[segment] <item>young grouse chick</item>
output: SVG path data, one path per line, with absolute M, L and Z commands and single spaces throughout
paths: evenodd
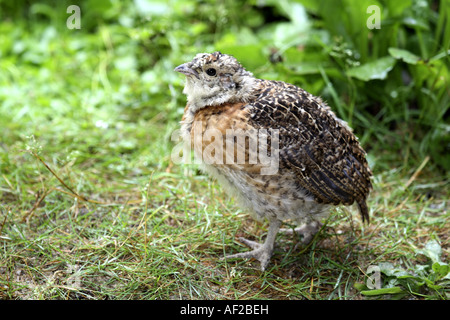
M 295 230 L 304 235 L 303 241 L 310 241 L 313 233 L 318 231 L 318 220 L 327 216 L 331 205 L 350 205 L 356 202 L 363 220 L 369 222 L 369 214 L 366 202 L 371 186 L 370 178 L 371 174 L 364 152 L 353 132 L 344 121 L 338 118 L 322 100 L 295 86 L 284 82 L 258 79 L 244 69 L 234 57 L 219 52 L 197 54 L 192 61 L 179 66 L 174 70 L 186 75 L 186 83 L 183 93 L 187 94 L 187 103 L 181 123 L 182 138 L 194 147 L 194 154 L 204 160 L 204 169 L 229 191 L 258 219 L 269 219 L 269 230 L 264 244 L 240 238 L 241 242 L 253 249 L 252 251 L 230 255 L 224 258 L 254 258 L 260 261 L 262 271 L 267 266 L 273 251 L 275 239 L 283 220 L 289 219 L 305 224 Z M 264 158 L 261 153 L 256 156 L 252 154 L 263 149 L 268 146 L 265 156 L 276 160 L 276 166 L 264 172 L 268 162 L 258 161 Z M 258 136 L 250 133 L 258 132 Z

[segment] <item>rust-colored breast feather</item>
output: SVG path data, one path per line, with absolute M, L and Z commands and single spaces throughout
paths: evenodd
M 251 157 L 250 153 L 252 141 L 247 138 L 240 139 L 240 136 L 254 129 L 249 121 L 250 116 L 248 105 L 242 102 L 238 103 L 233 103 L 206 107 L 196 112 L 191 129 L 191 138 L 192 146 L 196 154 L 202 156 L 202 160 L 207 163 L 212 163 L 215 167 L 239 170 L 249 173 L 259 173 L 262 165 L 250 162 Z M 215 160 L 210 158 L 215 156 Z M 221 152 L 220 156 L 217 152 Z

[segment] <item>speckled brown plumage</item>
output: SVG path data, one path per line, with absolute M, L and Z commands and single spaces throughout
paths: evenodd
M 356 137 L 345 123 L 336 117 L 327 105 L 320 99 L 295 86 L 277 81 L 260 80 L 258 88 L 255 92 L 256 99 L 248 104 L 251 114 L 249 121 L 255 128 L 268 127 L 280 130 L 280 158 L 283 171 L 294 172 L 297 183 L 310 192 L 318 203 L 338 205 L 340 204 L 349 205 L 356 201 L 359 205 L 362 218 L 369 220 L 368 210 L 365 202 L 371 188 L 370 177 L 371 173 L 365 158 L 366 153 L 360 145 Z
M 237 141 L 239 137 L 229 137 L 225 134 L 230 131 L 249 132 L 253 130 L 268 132 L 268 139 L 275 129 L 278 134 L 278 170 L 273 174 L 261 174 L 262 164 L 252 162 L 249 149 L 260 141 L 245 140 L 245 161 L 239 164 L 225 161 L 228 155 L 234 159 L 238 156 L 235 148 L 219 155 L 216 147 L 211 157 L 224 160 L 206 163 L 203 168 L 220 183 L 259 219 L 267 218 L 270 222 L 269 233 L 263 245 L 244 239 L 239 239 L 255 250 L 226 257 L 257 258 L 261 263 L 261 270 L 265 268 L 271 256 L 276 235 L 283 220 L 289 219 L 307 223 L 318 220 L 327 215 L 331 205 L 350 205 L 357 202 L 363 221 L 369 221 L 369 212 L 366 202 L 371 186 L 370 178 L 371 174 L 364 152 L 357 139 L 345 122 L 339 119 L 323 101 L 300 88 L 283 82 L 256 79 L 231 56 L 216 52 L 212 54 L 199 54 L 190 62 L 174 69 L 187 75 L 185 92 L 189 98 L 181 124 L 184 138 L 193 145 L 194 153 L 202 156 L 214 142 L 225 149 L 228 140 Z M 212 128 L 225 137 L 221 142 L 206 133 Z

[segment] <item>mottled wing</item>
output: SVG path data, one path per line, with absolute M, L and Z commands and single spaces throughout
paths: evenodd
M 365 158 L 366 153 L 361 147 L 357 139 L 345 122 L 337 118 L 327 105 L 318 98 L 295 86 L 281 82 L 260 80 L 260 87 L 254 101 L 250 104 L 251 112 L 251 120 L 255 128 L 270 128 L 279 130 L 280 140 L 280 169 L 290 171 L 296 175 L 299 185 L 313 195 L 316 201 L 328 204 L 341 204 L 349 205 L 356 201 L 358 203 L 363 220 L 369 219 L 366 199 L 371 188 L 370 177 L 371 173 Z

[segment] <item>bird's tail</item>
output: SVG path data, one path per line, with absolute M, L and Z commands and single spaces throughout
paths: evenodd
M 358 206 L 362 219 L 363 222 L 367 222 L 368 225 L 370 222 L 369 212 L 367 204 L 365 199 L 363 199 L 357 201 Z

